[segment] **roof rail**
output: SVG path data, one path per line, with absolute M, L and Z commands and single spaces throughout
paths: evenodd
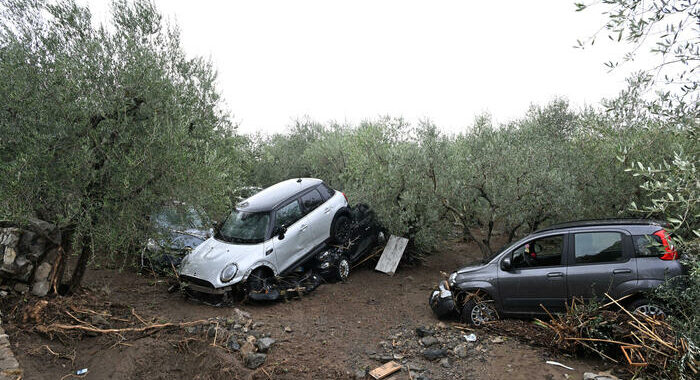
M 607 219 L 587 219 L 560 223 L 539 229 L 536 232 L 548 231 L 557 229 L 592 226 L 611 225 L 649 225 L 666 226 L 667 223 L 655 220 L 634 218 L 611 218 Z

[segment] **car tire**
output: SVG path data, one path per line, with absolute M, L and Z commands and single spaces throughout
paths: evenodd
M 249 275 L 246 282 L 247 288 L 248 293 L 257 292 L 262 292 L 265 288 L 269 286 L 269 282 L 270 282 L 272 278 L 268 272 L 263 268 L 257 268 Z
M 349 237 L 348 229 L 350 226 L 350 218 L 346 215 L 343 214 L 338 216 L 333 224 L 331 234 L 332 240 L 336 243 L 340 244 L 344 244 L 348 241 Z
M 633 313 L 640 313 L 650 317 L 656 317 L 665 318 L 666 313 L 663 308 L 651 302 L 645 298 L 639 298 L 629 303 L 626 308 Z
M 338 264 L 336 265 L 333 278 L 335 281 L 344 282 L 346 281 L 349 275 L 350 271 L 350 264 L 348 258 L 342 257 L 338 262 Z
M 461 321 L 474 326 L 480 326 L 488 322 L 498 320 L 498 315 L 494 307 L 492 302 L 486 301 L 478 301 L 472 298 L 465 302 L 462 308 L 461 315 Z

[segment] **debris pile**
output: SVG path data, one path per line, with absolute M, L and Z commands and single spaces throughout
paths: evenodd
M 363 378 L 373 368 L 380 364 L 389 363 L 393 361 L 401 365 L 401 371 L 408 372 L 411 379 L 454 378 L 469 377 L 470 373 L 476 375 L 474 362 L 485 362 L 489 345 L 505 341 L 502 337 L 489 337 L 472 333 L 468 328 L 457 325 L 449 326 L 442 321 L 432 326 L 402 327 L 397 328 L 384 340 L 380 341 L 376 350 L 367 350 L 366 356 L 377 363 L 375 365 L 356 371 L 355 378 Z
M 561 349 L 572 351 L 582 348 L 596 353 L 605 359 L 630 366 L 636 372 L 640 370 L 659 371 L 666 371 L 671 364 L 686 366 L 693 373 L 698 374 L 698 348 L 685 339 L 678 336 L 667 322 L 638 313 L 633 313 L 624 308 L 618 301 L 605 294 L 610 301 L 602 306 L 588 305 L 575 299 L 564 314 L 550 316 L 551 320 L 547 322 L 536 320 L 536 324 L 550 329 L 556 335 L 555 342 Z M 608 310 L 612 306 L 617 310 Z
M 143 317 L 132 308 L 122 305 L 112 304 L 105 310 L 98 310 L 94 302 L 89 302 L 93 298 L 88 294 L 83 298 L 89 301 L 72 301 L 66 297 L 49 300 L 40 300 L 24 307 L 14 319 L 20 319 L 25 329 L 38 332 L 52 340 L 58 337 L 62 342 L 87 337 L 101 337 L 114 341 L 114 345 L 123 344 L 128 345 L 127 341 L 162 332 L 179 333 L 177 346 L 184 349 L 194 342 L 223 349 L 238 357 L 246 368 L 255 369 L 263 365 L 272 347 L 276 344 L 276 340 L 267 333 L 261 331 L 262 323 L 254 322 L 250 314 L 237 308 L 233 308 L 228 316 L 181 322 L 167 322 L 157 317 Z

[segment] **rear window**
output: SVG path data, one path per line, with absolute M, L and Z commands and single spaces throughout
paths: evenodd
M 327 200 L 331 198 L 334 195 L 335 191 L 324 183 L 323 183 L 317 187 L 324 199 Z
M 575 263 L 578 264 L 608 262 L 623 261 L 622 234 L 617 232 L 595 232 L 591 233 L 577 233 L 574 238 L 575 250 Z
M 637 257 L 659 257 L 665 254 L 666 252 L 660 237 L 656 235 L 634 235 L 633 238 L 636 253 Z

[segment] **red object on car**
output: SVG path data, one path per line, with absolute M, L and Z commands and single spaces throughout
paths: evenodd
M 661 256 L 660 255 L 660 259 L 665 260 L 674 260 L 678 259 L 678 255 L 677 251 L 674 246 L 667 231 L 662 229 L 655 232 L 654 235 L 660 238 L 662 244 L 664 248 L 666 253 Z

